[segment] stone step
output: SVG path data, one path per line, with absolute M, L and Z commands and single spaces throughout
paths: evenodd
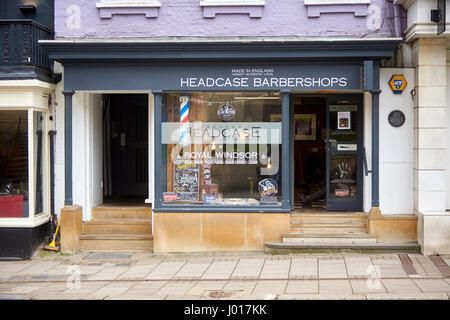
M 152 234 L 152 219 L 132 219 L 128 220 L 124 219 L 97 219 L 95 220 L 87 221 L 83 223 L 83 233 L 86 234 L 147 234 Z
M 290 233 L 283 235 L 283 242 L 286 243 L 309 244 L 310 243 L 327 245 L 325 244 L 340 244 L 344 245 L 349 244 L 354 245 L 358 244 L 362 245 L 376 243 L 376 236 L 373 236 L 366 233 L 311 233 L 307 234 L 301 233 Z
M 95 234 L 82 234 L 80 237 L 80 250 L 83 251 L 143 251 L 141 250 L 149 251 L 153 251 L 153 236 L 149 235 L 123 234 L 122 235 L 108 234 L 99 235 Z
M 291 224 L 291 232 L 306 233 L 367 233 L 367 223 L 340 223 L 318 222 L 309 222 L 307 223 L 297 223 Z
M 367 219 L 367 215 L 363 213 L 348 214 L 336 213 L 317 213 L 313 214 L 291 214 L 291 223 L 298 223 L 319 222 L 338 223 L 366 223 Z
M 112 219 L 151 219 L 152 215 L 152 207 L 125 207 L 119 206 L 121 207 L 109 206 L 101 206 L 92 208 L 92 216 L 93 220 Z
M 361 244 L 333 244 L 313 243 L 303 244 L 278 242 L 265 242 L 265 252 L 272 254 L 284 254 L 307 253 L 368 253 L 372 254 L 381 253 L 421 253 L 421 248 L 417 242 L 395 243 L 383 243 Z

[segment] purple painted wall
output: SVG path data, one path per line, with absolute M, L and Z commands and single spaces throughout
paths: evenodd
M 366 16 L 357 16 L 353 13 L 321 13 L 319 17 L 308 17 L 308 7 L 304 5 L 303 0 L 265 0 L 261 18 L 252 18 L 247 14 L 217 14 L 215 18 L 204 18 L 204 13 L 199 0 L 160 0 L 161 4 L 156 18 L 147 18 L 144 14 L 136 15 L 114 15 L 109 19 L 100 19 L 100 11 L 95 4 L 101 0 L 55 0 L 55 22 L 56 38 L 106 38 L 129 37 L 137 38 L 192 37 L 241 37 L 245 36 L 260 37 L 296 37 L 329 36 L 394 36 L 393 4 L 387 0 L 373 0 Z M 376 28 L 376 20 L 378 16 L 382 22 L 381 27 Z

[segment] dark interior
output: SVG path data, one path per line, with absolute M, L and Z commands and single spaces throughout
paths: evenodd
M 326 146 L 325 142 L 326 136 L 326 97 L 298 96 L 294 98 L 294 116 L 295 120 L 294 127 L 296 137 L 294 141 L 294 206 L 298 208 L 312 207 L 319 208 L 325 208 L 326 204 L 326 195 L 319 196 L 318 198 L 305 204 L 302 200 L 301 194 L 307 196 L 325 190 L 326 166 Z M 313 129 L 314 125 L 314 117 L 315 115 L 315 133 Z M 300 115 L 303 119 L 298 119 Z

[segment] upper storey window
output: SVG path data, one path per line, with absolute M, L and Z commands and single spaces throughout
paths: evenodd
M 319 17 L 323 13 L 347 13 L 349 12 L 354 13 L 355 16 L 367 16 L 367 8 L 370 4 L 372 0 L 304 0 L 304 5 L 307 6 L 308 12 L 308 17 Z
M 121 15 L 140 14 L 144 14 L 148 18 L 155 18 L 158 16 L 158 12 L 161 5 L 160 1 L 148 0 L 102 0 L 95 5 L 100 11 L 100 17 L 103 18 L 108 19 L 112 18 L 112 15 Z
M 217 14 L 248 14 L 252 18 L 262 18 L 262 9 L 265 5 L 265 1 L 257 0 L 205 0 L 200 2 L 200 5 L 203 9 L 203 14 L 204 18 L 215 18 Z

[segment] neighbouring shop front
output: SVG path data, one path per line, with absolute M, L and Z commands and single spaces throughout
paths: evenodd
M 29 258 L 38 247 L 49 237 L 51 225 L 50 219 L 51 213 L 51 179 L 50 150 L 53 145 L 54 130 L 52 130 L 50 108 L 52 101 L 51 97 L 54 89 L 54 84 L 33 80 L 10 81 L 6 80 L 0 82 L 0 244 L 0 259 L 18 259 Z
M 378 140 L 379 68 L 381 59 L 391 57 L 399 39 L 370 40 L 254 42 L 244 43 L 230 42 L 216 43 L 144 42 L 140 43 L 43 41 L 41 45 L 64 67 L 65 123 L 65 206 L 73 205 L 72 184 L 72 97 L 78 92 L 117 93 L 130 91 L 149 94 L 153 99 L 150 107 L 153 147 L 154 185 L 152 198 L 155 252 L 218 250 L 260 250 L 264 242 L 277 238 L 289 229 L 289 217 L 300 194 L 322 193 L 325 210 L 363 211 L 364 134 L 371 136 L 371 201 L 373 211 L 379 208 L 378 183 Z M 363 92 L 371 93 L 372 132 L 363 132 Z

